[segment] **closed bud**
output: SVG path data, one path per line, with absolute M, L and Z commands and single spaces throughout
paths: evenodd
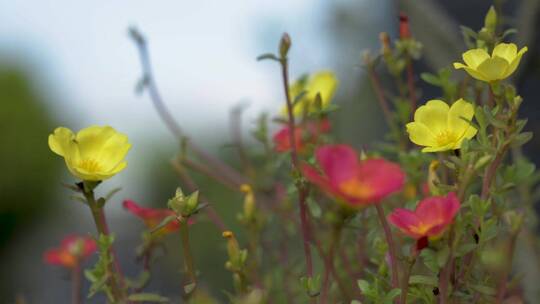
M 492 5 L 485 17 L 484 24 L 484 28 L 488 30 L 489 31 L 494 32 L 496 28 L 497 24 L 497 15 L 496 11 Z
M 281 38 L 279 47 L 280 57 L 282 58 L 286 58 L 289 50 L 291 46 L 291 40 L 290 36 L 286 33 L 284 33 Z
M 402 39 L 407 39 L 411 38 L 411 34 L 409 24 L 409 20 L 408 16 L 403 13 L 400 13 L 399 16 L 399 38 Z
M 246 184 L 242 184 L 244 185 L 241 185 L 240 189 L 245 195 L 244 199 L 243 212 L 243 218 L 248 221 L 252 220 L 255 214 L 256 203 L 255 200 L 255 196 L 252 189 L 250 185 Z
M 379 35 L 379 39 L 381 43 L 381 47 L 382 47 L 381 51 L 383 55 L 387 55 L 391 53 L 391 49 L 390 38 L 387 32 L 381 32 Z

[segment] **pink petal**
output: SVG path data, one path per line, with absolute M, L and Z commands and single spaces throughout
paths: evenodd
M 357 153 L 352 147 L 345 145 L 327 145 L 319 148 L 315 152 L 317 160 L 328 179 L 331 184 L 336 185 L 355 177 L 358 163 Z
M 370 186 L 373 190 L 372 202 L 376 202 L 393 193 L 400 191 L 403 187 L 405 180 L 405 174 L 397 164 L 381 159 L 367 159 L 369 160 L 362 161 L 359 166 L 357 172 L 358 178 Z
M 399 229 L 404 233 L 414 238 L 418 238 L 422 236 L 411 230 L 411 227 L 415 227 L 420 224 L 420 220 L 417 216 L 413 211 L 407 209 L 397 208 L 392 213 L 388 215 L 388 219 L 390 223 L 391 223 Z

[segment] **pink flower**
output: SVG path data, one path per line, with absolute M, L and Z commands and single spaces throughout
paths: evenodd
M 394 210 L 388 217 L 389 221 L 405 234 L 417 239 L 424 237 L 436 238 L 442 234 L 448 226 L 452 224 L 454 218 L 458 212 L 460 207 L 460 203 L 454 192 L 450 192 L 446 197 L 442 196 L 435 196 L 423 199 L 417 206 L 414 211 L 400 208 Z
M 123 207 L 131 213 L 143 220 L 146 226 L 150 229 L 152 229 L 158 225 L 167 217 L 175 214 L 172 210 L 166 209 L 161 209 L 149 208 L 143 207 L 131 200 L 125 200 L 123 203 Z M 168 233 L 173 232 L 179 229 L 180 224 L 177 220 L 173 220 L 161 229 L 160 232 Z
M 93 238 L 85 236 L 69 235 L 62 240 L 60 247 L 48 249 L 44 254 L 44 260 L 47 264 L 63 266 L 63 267 L 72 268 L 76 266 L 91 255 L 97 250 L 97 245 Z
M 331 127 L 330 123 L 328 119 L 323 119 L 317 122 L 311 121 L 295 126 L 295 142 L 296 150 L 300 153 L 305 152 L 306 146 L 308 144 L 315 144 L 321 134 L 329 132 Z M 289 152 L 291 148 L 290 139 L 290 133 L 288 125 L 286 125 L 278 130 L 273 136 L 274 147 L 275 151 L 280 153 Z
M 302 172 L 307 179 L 320 187 L 330 195 L 338 198 L 353 207 L 361 207 L 368 204 L 380 202 L 384 198 L 395 192 L 400 191 L 404 185 L 405 175 L 398 165 L 380 158 L 376 158 L 360 161 L 354 149 L 346 145 L 327 145 L 317 149 L 315 153 L 317 161 L 321 168 L 322 174 L 312 166 L 305 164 L 302 167 Z

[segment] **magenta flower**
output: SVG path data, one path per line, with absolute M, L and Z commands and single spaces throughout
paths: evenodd
M 321 168 L 322 174 L 314 167 L 306 164 L 302 166 L 302 171 L 305 177 L 311 182 L 317 185 L 330 195 L 337 198 L 352 207 L 361 207 L 368 204 L 377 203 L 391 194 L 400 191 L 404 185 L 405 175 L 398 165 L 380 158 L 369 159 L 360 161 L 354 149 L 346 145 L 327 145 L 317 149 L 315 153 L 317 161 Z
M 388 216 L 388 220 L 401 231 L 405 234 L 416 239 L 420 239 L 424 237 L 433 238 L 439 237 L 452 222 L 458 212 L 460 207 L 460 203 L 455 193 L 451 192 L 446 196 L 435 196 L 424 199 L 419 203 L 414 211 L 400 208 L 396 209 Z

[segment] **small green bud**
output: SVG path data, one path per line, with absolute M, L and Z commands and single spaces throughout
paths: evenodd
M 497 24 L 497 15 L 496 11 L 492 5 L 485 17 L 484 24 L 484 28 L 485 28 L 489 31 L 494 32 L 496 28 Z
M 291 39 L 288 33 L 284 33 L 280 41 L 279 50 L 280 55 L 282 59 L 287 57 L 289 49 L 290 49 L 291 45 Z

